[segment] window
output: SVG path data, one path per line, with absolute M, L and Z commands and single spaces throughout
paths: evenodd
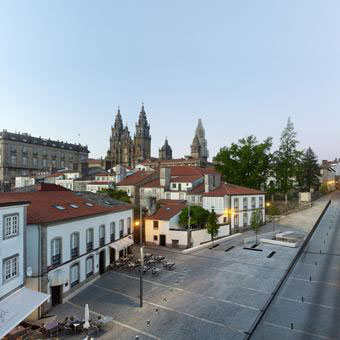
M 234 226 L 237 227 L 239 226 L 239 216 L 240 215 L 236 214 L 234 216 Z
M 16 165 L 16 155 L 11 155 L 11 163 L 12 165 Z
M 22 163 L 25 167 L 26 165 L 27 167 L 28 161 L 27 157 L 23 156 L 25 157 L 22 157 Z
M 142 187 L 141 191 L 141 195 L 144 195 L 144 189 Z
M 254 197 L 251 198 L 251 203 L 252 209 L 255 209 L 256 205 L 256 198 Z
M 62 159 L 60 163 L 62 169 L 63 168 L 65 167 L 65 163 Z
M 127 230 L 128 234 L 131 234 L 131 217 L 128 217 L 127 220 Z
M 61 238 L 55 238 L 57 239 L 53 239 L 51 243 L 51 264 L 52 266 L 56 266 L 61 264 Z
M 91 228 L 86 230 L 86 242 L 87 252 L 94 250 L 93 249 L 93 228 Z
M 75 209 L 80 207 L 79 206 L 75 204 L 69 204 L 70 208 L 71 207 Z
M 105 225 L 101 225 L 99 229 L 99 244 L 100 246 L 104 246 L 105 242 Z
M 123 219 L 119 221 L 119 229 L 120 237 L 121 239 L 124 235 L 123 236 L 124 232 L 124 221 Z
M 262 210 L 263 206 L 263 197 L 259 197 L 259 208 L 261 208 Z
M 159 221 L 153 221 L 153 228 L 154 230 L 158 230 L 159 226 Z
M 166 193 L 166 199 L 171 199 L 171 193 Z
M 248 208 L 248 199 L 249 198 L 245 197 L 243 199 L 243 210 L 247 210 Z
M 43 163 L 42 161 L 43 165 L 43 167 L 46 168 L 47 166 L 47 159 L 43 159 Z
M 237 211 L 238 211 L 239 207 L 239 199 L 238 198 L 234 198 L 234 210 Z
M 192 195 L 191 198 L 191 202 L 195 202 L 195 196 Z
M 70 269 L 71 287 L 72 287 L 78 284 L 79 282 L 79 263 L 75 263 L 77 264 L 73 264 Z
M 154 235 L 153 237 L 154 241 L 158 241 L 158 235 Z
M 93 275 L 94 271 L 94 261 L 93 256 L 91 256 L 86 259 L 86 278 L 87 278 Z
M 178 189 L 180 192 L 182 188 L 181 187 L 181 183 L 179 183 L 178 185 Z
M 4 239 L 5 239 L 16 236 L 19 234 L 19 215 L 17 214 L 13 215 L 10 215 L 4 216 L 4 220 L 3 225 L 4 223 Z
M 19 263 L 18 262 L 19 256 L 17 255 L 10 258 L 4 259 L 3 266 L 3 273 L 4 271 L 3 279 L 4 283 L 8 281 L 17 276 L 18 276 L 19 272 L 19 268 L 18 267 Z
M 71 257 L 72 259 L 78 256 L 79 256 L 79 233 L 77 232 L 71 234 Z
M 180 200 L 184 200 L 184 193 L 180 192 L 182 193 L 179 193 L 179 198 Z
M 223 223 L 227 223 L 227 217 L 225 215 L 223 218 Z
M 173 189 L 177 188 L 176 187 L 176 183 L 173 183 L 172 186 Z
M 110 240 L 111 242 L 115 241 L 115 229 L 116 227 L 115 222 L 112 222 L 110 225 Z
M 244 227 L 248 226 L 248 213 L 244 213 L 243 216 L 243 225 Z
M 37 158 L 34 157 L 33 160 L 33 165 L 34 167 L 38 166 L 38 162 Z

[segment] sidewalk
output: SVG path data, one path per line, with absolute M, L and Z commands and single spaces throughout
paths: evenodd
M 317 200 L 313 202 L 313 204 L 311 208 L 298 212 L 287 215 L 280 218 L 279 225 L 282 225 L 286 227 L 292 227 L 303 231 L 308 233 L 312 228 L 316 222 L 327 203 L 330 200 L 336 196 L 334 192 L 330 194 L 325 196 L 324 196 Z

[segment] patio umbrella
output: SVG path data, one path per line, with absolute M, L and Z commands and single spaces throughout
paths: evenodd
M 84 323 L 83 328 L 88 329 L 90 327 L 89 318 L 90 320 L 89 307 L 87 303 L 85 306 L 85 312 Z

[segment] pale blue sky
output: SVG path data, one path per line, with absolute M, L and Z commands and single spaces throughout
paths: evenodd
M 262 139 L 272 135 L 276 146 L 288 116 L 292 117 L 302 147 L 312 146 L 321 159 L 340 156 L 340 2 L 324 0 L 212 1 L 185 0 L 63 1 L 0 1 L 0 99 L 1 129 L 31 133 L 35 135 L 88 144 L 92 156 L 104 156 L 107 150 L 110 131 L 118 103 L 132 133 L 143 101 L 151 127 L 152 139 L 152 154 L 156 156 L 167 135 L 175 157 L 189 153 L 197 118 L 201 117 L 206 130 L 210 155 L 214 155 L 222 145 L 227 145 L 246 135 L 253 134 Z

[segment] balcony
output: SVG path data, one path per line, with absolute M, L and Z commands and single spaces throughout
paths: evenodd
M 131 234 L 131 227 L 128 227 L 128 235 Z
M 93 275 L 93 271 L 90 272 L 86 274 L 86 278 L 88 278 Z
M 72 259 L 78 257 L 79 255 L 79 247 L 75 247 L 77 248 L 72 248 L 71 251 L 71 257 Z
M 115 241 L 115 234 L 111 234 L 110 237 L 110 241 L 113 242 Z
M 57 254 L 57 255 L 52 256 L 51 263 L 52 266 L 57 266 L 61 264 L 61 254 Z
M 120 233 L 120 238 L 124 237 L 123 236 L 123 230 L 121 230 Z
M 71 283 L 71 287 L 73 287 L 79 283 L 79 279 L 77 280 L 76 280 L 72 282 Z
M 248 206 L 246 205 L 247 206 L 243 206 L 243 211 L 247 211 L 248 210 Z
M 87 252 L 94 250 L 93 249 L 93 242 L 88 242 L 87 245 Z
M 104 246 L 105 244 L 105 238 L 103 237 L 99 239 L 99 244 L 100 246 Z

